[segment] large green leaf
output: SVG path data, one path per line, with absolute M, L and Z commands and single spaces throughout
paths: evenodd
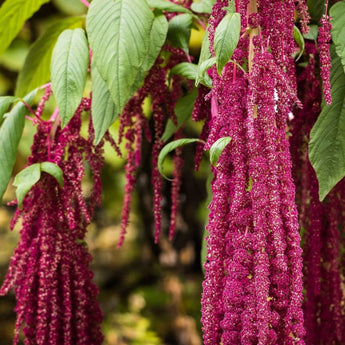
M 182 14 L 174 17 L 169 21 L 168 38 L 174 46 L 182 48 L 187 54 L 189 50 L 188 48 L 191 33 L 191 29 L 193 21 L 193 16 L 190 14 Z
M 182 62 L 173 67 L 170 72 L 171 75 L 174 74 L 180 75 L 189 79 L 194 80 L 195 80 L 197 75 L 198 67 L 196 64 L 186 62 Z
M 100 75 L 94 62 L 93 61 L 91 70 L 92 86 L 92 118 L 93 124 L 95 131 L 95 143 L 98 144 L 107 130 L 116 119 L 118 115 L 118 112 L 111 96 L 108 88 L 105 82 Z
M 51 66 L 52 89 L 55 96 L 61 117 L 63 127 L 67 124 L 74 114 L 80 103 L 82 98 L 87 76 L 87 71 L 89 60 L 89 51 L 87 42 L 84 31 L 81 29 L 69 30 L 64 31 L 59 37 L 56 45 L 53 51 Z
M 43 4 L 49 2 L 49 0 L 6 0 L 2 5 L 0 9 L 0 55 L 6 50 L 12 41 L 17 35 L 23 26 L 26 20 L 30 18 Z
M 173 122 L 169 119 L 166 126 L 165 130 L 162 136 L 162 140 L 166 142 L 191 116 L 193 111 L 195 101 L 198 93 L 196 88 L 194 88 L 193 91 L 180 99 L 178 101 L 175 107 L 174 111 L 177 118 L 177 126 L 175 126 Z
M 179 139 L 171 142 L 164 146 L 160 152 L 158 158 L 158 162 L 157 164 L 159 171 L 163 177 L 169 180 L 171 180 L 164 174 L 163 169 L 163 163 L 167 155 L 178 147 L 186 145 L 190 143 L 197 142 L 201 140 L 195 138 L 191 138 L 189 139 Z
M 99 72 L 102 77 L 106 82 L 118 112 L 121 112 L 123 108 L 130 98 L 141 85 L 144 80 L 147 67 L 152 65 L 157 56 L 153 57 L 149 52 L 158 51 L 151 46 L 156 42 L 150 42 L 152 35 L 152 30 L 156 30 L 157 26 L 154 23 L 154 16 L 149 7 L 146 1 L 138 0 L 93 0 L 88 11 L 86 27 L 95 62 Z
M 304 38 L 302 34 L 298 28 L 296 27 L 298 26 L 294 26 L 293 31 L 293 36 L 295 41 L 298 45 L 300 50 L 297 56 L 296 61 L 298 61 L 303 54 L 305 47 L 305 43 Z
M 326 0 L 307 0 L 308 11 L 313 21 L 318 22 L 323 14 L 325 13 L 325 8 Z
M 0 97 L 0 123 L 1 123 L 3 116 L 8 109 L 11 104 L 18 100 L 18 98 L 13 96 L 2 96 L 4 97 Z
M 319 184 L 319 194 L 320 200 L 323 200 L 329 192 L 345 175 L 345 83 L 345 76 L 344 71 L 341 65 L 340 59 L 335 52 L 334 46 L 331 46 L 332 65 L 331 70 L 331 80 L 332 105 L 327 105 L 323 100 L 322 111 L 311 132 L 309 146 L 309 156 L 311 163 L 315 170 Z
M 340 58 L 345 71 L 345 1 L 340 1 L 332 6 L 330 10 L 332 29 L 331 33 L 333 42 L 336 48 L 336 52 Z
M 234 51 L 237 46 L 239 40 L 241 28 L 241 18 L 239 13 L 227 13 L 218 25 L 215 31 L 214 44 L 215 52 L 217 60 L 217 70 L 220 75 L 223 69 L 223 68 L 229 61 Z
M 172 12 L 191 13 L 189 10 L 180 5 L 178 5 L 167 0 L 147 0 L 148 5 L 152 8 L 163 10 L 168 12 Z
M 1 200 L 5 191 L 12 172 L 16 157 L 17 149 L 24 128 L 25 118 L 25 114 L 27 113 L 27 109 L 23 102 L 18 102 L 13 108 L 7 115 L 3 124 L 0 129 L 0 160 L 1 164 L 0 175 L 0 200 Z M 24 98 L 25 102 L 30 105 L 31 104 L 36 93 L 36 90 L 35 90 L 25 97 Z
M 60 20 L 54 23 L 50 26 L 47 29 L 35 42 L 30 48 L 23 67 L 20 72 L 18 78 L 16 90 L 16 95 L 21 97 L 28 93 L 31 90 L 42 85 L 50 80 L 50 67 L 52 54 L 54 47 L 61 32 L 67 29 L 72 29 L 82 27 L 83 17 L 71 17 L 66 19 Z

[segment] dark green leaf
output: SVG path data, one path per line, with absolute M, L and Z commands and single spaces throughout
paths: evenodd
M 29 191 L 35 183 L 39 181 L 41 173 L 40 167 L 40 163 L 36 163 L 29 166 L 16 175 L 14 180 L 13 185 L 17 187 L 16 191 L 16 195 L 19 209 L 23 208 L 22 207 L 22 204 L 25 196 Z
M 195 101 L 197 97 L 197 90 L 195 87 L 192 92 L 181 98 L 177 103 L 174 110 L 176 115 L 177 119 L 178 126 L 176 127 L 173 122 L 169 119 L 166 126 L 165 130 L 162 136 L 162 140 L 166 142 L 191 116 L 193 111 Z
M 180 75 L 189 79 L 194 80 L 196 79 L 197 74 L 198 66 L 192 63 L 184 62 L 181 63 L 177 65 L 172 68 L 170 74 L 175 74 Z
M 164 174 L 163 169 L 163 163 L 167 155 L 178 147 L 186 145 L 190 143 L 197 142 L 201 140 L 194 138 L 192 139 L 179 139 L 165 145 L 160 152 L 158 158 L 158 168 L 160 172 L 163 177 L 169 180 L 169 178 Z
M 190 13 L 190 11 L 182 6 L 178 5 L 166 0 L 147 0 L 149 7 L 162 10 L 169 12 L 173 12 Z
M 44 162 L 40 164 L 40 170 L 49 174 L 55 178 L 61 187 L 65 186 L 64 185 L 63 172 L 59 166 L 53 163 L 49 162 Z
M 91 70 L 92 84 L 92 118 L 93 124 L 95 131 L 95 143 L 98 144 L 102 138 L 104 134 L 116 119 L 118 115 L 118 111 L 117 111 L 109 90 L 105 82 L 100 75 L 94 62 L 93 61 Z
M 303 37 L 306 39 L 317 41 L 318 35 L 318 25 L 314 25 L 316 24 L 312 25 L 309 25 L 309 32 L 305 34 L 303 34 Z
M 309 157 L 312 165 L 315 170 L 319 184 L 319 194 L 320 200 L 323 200 L 329 192 L 345 175 L 345 107 L 345 76 L 344 71 L 341 67 L 340 58 L 336 55 L 334 46 L 331 46 L 332 65 L 331 70 L 331 80 L 332 105 L 327 105 L 323 100 L 322 111 L 311 132 L 309 146 Z
M 116 106 L 117 111 L 121 113 L 123 108 L 130 98 L 143 83 L 147 66 L 151 66 L 155 59 L 149 52 L 153 52 L 158 50 L 157 46 L 152 47 L 152 36 L 161 36 L 156 33 L 157 27 L 154 23 L 154 16 L 146 1 L 138 0 L 93 0 L 88 11 L 86 27 L 95 62 L 99 72 L 103 79 L 106 83 Z M 151 33 L 154 29 L 155 34 Z
M 203 0 L 199 2 L 193 2 L 191 6 L 191 8 L 194 12 L 199 13 L 205 13 L 210 14 L 212 10 L 213 5 L 216 3 L 216 0 Z
M 6 50 L 12 41 L 17 35 L 23 26 L 26 20 L 30 18 L 43 4 L 49 2 L 49 0 L 6 0 L 2 5 L 0 9 L 0 55 Z
M 56 45 L 53 51 L 51 67 L 52 89 L 60 112 L 62 127 L 66 126 L 66 125 L 73 116 L 81 101 L 83 94 L 86 81 L 88 64 L 89 64 L 89 53 L 88 44 L 83 29 L 76 29 L 74 30 L 65 30 L 59 37 Z
M 64 19 L 54 23 L 39 37 L 31 47 L 25 61 L 24 65 L 19 74 L 16 89 L 16 95 L 21 97 L 28 93 L 31 90 L 42 85 L 50 80 L 50 67 L 52 54 L 54 47 L 61 32 L 67 29 L 72 29 L 82 27 L 83 17 L 72 17 L 70 18 Z
M 234 51 L 237 46 L 239 40 L 241 27 L 241 18 L 239 13 L 227 13 L 218 25 L 215 31 L 214 43 L 215 53 L 217 60 L 217 70 L 220 75 L 224 66 L 228 63 L 231 58 Z
M 325 8 L 326 0 L 307 0 L 308 11 L 311 17 L 315 22 L 319 22 L 319 21 L 321 17 L 325 12 Z
M 210 161 L 213 166 L 217 166 L 216 165 L 221 154 L 225 148 L 230 142 L 231 141 L 231 137 L 223 137 L 219 139 L 211 146 L 210 151 Z
M 216 62 L 216 58 L 214 57 L 211 58 L 206 60 L 198 66 L 198 72 L 195 84 L 196 84 L 197 87 L 199 84 L 200 83 L 211 88 L 212 86 L 212 80 L 208 74 L 207 72 L 209 68 L 211 68 Z
M 12 172 L 16 157 L 17 149 L 24 127 L 25 119 L 25 115 L 27 112 L 27 108 L 22 102 L 18 102 L 13 108 L 7 115 L 5 120 L 0 129 L 0 160 L 1 164 L 0 175 L 0 198 L 1 200 L 5 191 Z M 24 98 L 25 102 L 30 105 L 32 102 L 37 90 L 35 90 Z
M 174 17 L 169 21 L 168 38 L 174 46 L 182 48 L 188 55 L 188 49 L 191 31 L 193 20 L 193 16 L 190 14 L 182 14 Z
M 297 62 L 303 54 L 305 46 L 305 44 L 303 36 L 299 29 L 295 26 L 294 25 L 293 32 L 293 36 L 295 41 L 298 45 L 300 49 L 299 53 L 296 59 Z
M 8 109 L 10 105 L 18 100 L 18 98 L 13 96 L 2 96 L 4 97 L 0 97 L 0 123 L 1 123 L 3 116 Z
M 331 33 L 333 42 L 335 45 L 336 53 L 340 58 L 345 72 L 345 1 L 340 1 L 332 6 L 330 10 L 332 29 Z

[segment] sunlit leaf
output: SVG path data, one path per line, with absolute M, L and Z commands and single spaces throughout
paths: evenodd
M 173 12 L 190 13 L 190 11 L 182 6 L 180 5 L 178 5 L 167 0 L 147 0 L 148 5 L 152 8 L 163 10 L 169 12 Z
M 309 151 L 309 157 L 312 165 L 315 170 L 319 184 L 319 194 L 320 200 L 323 200 L 330 191 L 345 175 L 345 107 L 345 76 L 344 71 L 341 65 L 340 58 L 336 55 L 334 46 L 331 46 L 332 65 L 331 70 L 331 84 L 332 104 L 328 105 L 323 101 L 322 106 L 322 110 L 310 134 Z
M 100 75 L 95 64 L 96 63 L 92 63 L 91 73 L 92 83 L 92 118 L 93 124 L 95 131 L 95 143 L 98 144 L 102 138 L 104 134 L 116 119 L 118 115 L 118 111 L 117 111 L 109 90 L 105 82 Z
M 216 62 L 216 58 L 214 57 L 211 58 L 206 60 L 201 63 L 202 64 L 198 66 L 198 72 L 197 77 L 195 82 L 196 86 L 198 86 L 200 82 L 201 83 L 206 86 L 211 88 L 212 86 L 212 80 L 208 74 L 207 72 Z
M 295 26 L 294 25 L 293 32 L 293 36 L 295 41 L 298 45 L 300 49 L 300 50 L 296 59 L 297 62 L 303 54 L 305 46 L 305 44 L 303 36 L 299 29 Z
M 190 139 L 179 139 L 169 143 L 163 147 L 159 154 L 158 159 L 158 167 L 159 171 L 163 177 L 169 180 L 169 178 L 164 174 L 163 167 L 163 163 L 167 155 L 178 147 L 186 145 L 190 143 L 197 142 L 201 140 L 194 138 Z
M 154 22 L 155 17 L 146 1 L 138 0 L 93 0 L 88 11 L 86 26 L 89 40 L 93 53 L 93 57 L 100 75 L 106 83 L 116 106 L 116 110 L 120 113 L 130 98 L 143 83 L 147 70 L 154 62 L 161 47 L 162 35 L 156 31 L 160 29 Z M 156 37 L 153 41 L 152 37 Z M 159 43 L 159 47 L 155 46 Z
M 219 139 L 211 146 L 210 151 L 210 161 L 213 166 L 216 166 L 219 158 L 221 154 L 225 148 L 230 142 L 231 141 L 231 137 L 223 137 Z
M 49 174 L 55 178 L 61 187 L 63 187 L 64 183 L 63 176 L 63 172 L 59 166 L 58 165 L 51 162 L 42 162 L 40 165 L 40 170 Z
M 73 116 L 81 101 L 86 81 L 88 64 L 89 62 L 89 53 L 88 44 L 83 29 L 76 29 L 74 30 L 65 30 L 59 37 L 56 45 L 53 51 L 51 66 L 52 89 L 58 106 L 61 117 L 62 127 L 66 126 L 66 125 Z
M 162 140 L 166 142 L 191 116 L 193 111 L 195 101 L 197 97 L 197 89 L 194 87 L 193 91 L 180 99 L 179 100 L 176 105 L 174 111 L 177 118 L 177 126 L 175 126 L 173 122 L 169 119 L 166 126 L 165 130 L 162 136 Z
M 2 5 L 0 9 L 0 55 L 6 50 L 14 38 L 16 37 L 26 21 L 45 3 L 49 2 L 49 0 L 6 0 Z
M 201 1 L 192 3 L 191 8 L 194 12 L 199 13 L 205 13 L 210 14 L 212 10 L 213 5 L 216 3 L 216 0 L 203 0 Z
M 196 64 L 185 62 L 183 62 L 178 64 L 171 69 L 170 74 L 176 74 L 187 78 L 193 80 L 195 80 L 197 75 L 198 66 Z
M 50 80 L 50 68 L 52 53 L 55 45 L 60 34 L 67 29 L 73 29 L 82 27 L 83 17 L 70 17 L 56 22 L 51 25 L 47 29 L 35 42 L 30 48 L 23 67 L 20 72 L 18 78 L 16 90 L 16 95 L 21 97 L 28 93 L 31 90 L 42 85 Z
M 2 96 L 4 97 L 0 97 L 0 123 L 2 122 L 3 116 L 6 112 L 12 103 L 13 103 L 18 100 L 18 98 L 13 96 Z
M 215 31 L 214 44 L 215 54 L 217 59 L 216 63 L 218 73 L 221 74 L 224 66 L 228 63 L 231 58 L 234 51 L 237 46 L 239 40 L 241 27 L 241 18 L 239 13 L 227 13 L 218 25 Z
M 18 102 L 13 108 L 7 115 L 5 120 L 0 129 L 0 160 L 1 164 L 0 175 L 0 199 L 2 199 L 4 193 L 7 187 L 7 185 L 11 176 L 12 170 L 16 159 L 17 149 L 24 127 L 25 120 L 25 116 L 28 111 L 26 107 L 22 102 Z M 37 90 L 35 90 L 28 95 L 24 99 L 27 104 L 31 105 L 32 102 Z

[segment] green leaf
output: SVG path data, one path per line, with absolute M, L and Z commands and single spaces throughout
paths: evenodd
M 319 194 L 320 200 L 323 200 L 329 192 L 345 175 L 345 107 L 345 76 L 344 71 L 341 67 L 340 58 L 336 55 L 334 46 L 332 44 L 331 49 L 332 62 L 331 73 L 331 82 L 332 104 L 328 105 L 323 101 L 322 106 L 322 110 L 310 134 L 309 151 L 309 158 L 318 178 L 319 186 Z
M 1 164 L 0 175 L 0 198 L 1 200 L 5 191 L 9 180 L 11 176 L 12 171 L 16 158 L 17 148 L 24 128 L 25 118 L 25 114 L 27 113 L 27 109 L 23 102 L 18 102 L 13 108 L 7 115 L 5 120 L 0 129 L 0 160 Z M 25 103 L 26 101 L 30 106 L 37 91 L 38 90 L 34 90 L 28 95 L 24 97 Z
M 23 208 L 22 207 L 22 204 L 25 196 L 29 191 L 35 183 L 39 181 L 41 173 L 40 167 L 40 163 L 36 163 L 29 166 L 24 169 L 19 173 L 16 175 L 14 180 L 13 185 L 17 187 L 16 191 L 16 195 L 19 209 Z
M 192 114 L 194 106 L 195 101 L 198 93 L 195 87 L 192 92 L 178 100 L 174 110 L 177 118 L 177 122 L 178 126 L 175 126 L 171 119 L 168 120 L 166 127 L 161 139 L 165 142 L 170 139 L 171 136 L 190 118 Z
M 340 1 L 332 6 L 330 10 L 332 29 L 331 33 L 333 42 L 335 45 L 336 53 L 340 58 L 345 72 L 345 1 Z
M 12 41 L 18 34 L 22 28 L 26 20 L 30 18 L 43 4 L 49 2 L 49 0 L 6 0 L 2 5 L 0 9 L 0 55 L 6 50 Z
M 187 78 L 193 80 L 195 80 L 197 75 L 198 66 L 196 64 L 185 62 L 183 62 L 178 64 L 171 69 L 170 74 L 176 74 Z
M 149 7 L 162 10 L 169 12 L 186 13 L 191 13 L 190 11 L 182 6 L 178 5 L 166 0 L 147 0 Z
M 56 45 L 53 51 L 51 66 L 52 89 L 58 106 L 61 117 L 62 127 L 66 126 L 66 125 L 73 116 L 81 101 L 86 81 L 88 64 L 89 64 L 89 51 L 87 42 L 84 31 L 81 29 L 69 30 L 64 31 L 59 37 Z
M 169 21 L 168 38 L 174 46 L 182 48 L 188 55 L 188 49 L 191 31 L 193 20 L 193 16 L 190 14 L 182 14 L 174 17 Z
M 18 100 L 18 98 L 13 96 L 2 96 L 4 97 L 0 97 L 0 123 L 2 122 L 3 116 L 8 109 L 10 105 Z
M 61 187 L 63 187 L 64 186 L 63 173 L 62 169 L 56 164 L 49 162 L 44 162 L 40 164 L 40 170 L 49 174 L 55 178 Z
M 308 11 L 313 21 L 318 22 L 323 14 L 325 13 L 325 8 L 326 0 L 307 0 Z
M 294 25 L 293 32 L 293 36 L 295 41 L 298 45 L 300 49 L 300 51 L 296 59 L 297 62 L 303 54 L 305 46 L 305 44 L 303 36 L 299 29 L 295 26 Z
M 193 2 L 191 6 L 191 8 L 194 12 L 199 13 L 205 13 L 209 14 L 212 12 L 212 8 L 213 6 L 216 2 L 216 0 L 203 0 L 199 2 Z
M 210 151 L 210 161 L 213 166 L 217 166 L 216 165 L 221 154 L 225 148 L 230 142 L 232 138 L 230 137 L 223 137 L 219 139 L 211 146 Z
M 64 30 L 82 27 L 83 21 L 83 17 L 73 17 L 61 20 L 54 23 L 50 26 L 47 29 L 35 42 L 30 48 L 23 67 L 20 72 L 18 78 L 16 90 L 16 95 L 21 97 L 28 93 L 31 90 L 42 85 L 50 80 L 50 67 L 53 50 L 59 36 Z
M 210 52 L 210 41 L 208 36 L 209 34 L 208 29 L 206 29 L 205 32 L 202 42 L 200 54 L 199 58 L 198 65 L 199 66 L 205 61 L 212 57 L 211 53 Z
M 195 84 L 197 86 L 201 83 L 208 87 L 212 88 L 212 80 L 208 74 L 207 73 L 208 69 L 212 67 L 216 62 L 216 58 L 214 57 L 211 58 L 206 60 L 198 67 L 198 72 Z
M 86 25 L 89 40 L 93 53 L 93 59 L 94 59 L 101 77 L 105 80 L 118 112 L 121 113 L 123 108 L 130 98 L 143 83 L 148 66 L 152 66 L 156 58 L 153 53 L 158 51 L 157 42 L 161 43 L 161 37 L 158 33 L 158 29 L 154 22 L 154 16 L 146 1 L 138 0 L 93 0 L 89 8 Z M 160 40 L 156 40 L 159 35 Z M 156 38 L 152 41 L 152 37 Z
M 95 131 L 95 144 L 99 143 L 105 133 L 118 116 L 118 112 L 112 98 L 109 90 L 105 82 L 100 75 L 94 62 L 92 62 L 91 74 L 92 82 L 92 118 L 93 124 Z
M 217 70 L 220 75 L 225 65 L 229 62 L 238 43 L 240 37 L 241 23 L 241 18 L 239 13 L 227 13 L 218 25 L 215 31 L 214 43 L 215 53 L 217 60 Z
M 186 145 L 190 143 L 197 142 L 201 140 L 194 138 L 190 139 L 179 139 L 165 145 L 160 152 L 158 158 L 158 163 L 157 163 L 159 171 L 164 178 L 169 180 L 169 178 L 164 174 L 163 169 L 163 163 L 167 155 L 178 147 Z
M 312 24 L 314 25 L 309 25 L 309 32 L 305 34 L 303 34 L 303 37 L 306 39 L 317 41 L 318 35 L 318 25 Z

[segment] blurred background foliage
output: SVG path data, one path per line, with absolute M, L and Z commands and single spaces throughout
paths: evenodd
M 180 199 L 180 213 L 178 217 L 176 235 L 171 243 L 167 238 L 170 208 L 170 181 L 164 181 L 163 220 L 163 232 L 159 245 L 153 243 L 153 223 L 152 206 L 150 144 L 145 142 L 142 163 L 138 171 L 136 191 L 133 196 L 131 220 L 126 239 L 122 249 L 116 249 L 119 233 L 124 183 L 124 161 L 116 156 L 110 147 L 106 145 L 106 163 L 103 170 L 103 205 L 97 211 L 94 221 L 89 228 L 87 243 L 94 258 L 92 265 L 95 275 L 94 279 L 100 290 L 99 300 L 104 314 L 103 330 L 106 338 L 104 344 L 109 345 L 197 345 L 201 344 L 200 305 L 202 274 L 200 259 L 201 243 L 207 215 L 205 182 L 210 173 L 208 164 L 203 163 L 198 173 L 194 172 L 194 147 L 187 146 L 184 151 L 185 164 Z M 29 20 L 8 49 L 0 58 L 0 95 L 13 95 L 18 73 L 22 67 L 29 47 L 54 19 L 86 13 L 86 7 L 77 0 L 53 0 L 44 6 Z M 10 183 L 5 195 L 0 211 L 0 281 L 3 281 L 10 258 L 19 238 L 20 223 L 11 233 L 8 225 L 15 209 L 6 204 L 15 198 L 14 188 Z M 14 293 L 0 299 L 0 345 L 11 344 L 15 319 L 14 307 L 15 303 Z M 13 176 L 25 166 L 35 128 L 30 121 L 27 121 L 19 149 Z M 193 29 L 191 40 L 191 51 L 197 60 L 203 33 Z M 189 122 L 186 127 L 186 136 L 196 137 L 201 127 Z M 48 103 L 45 110 L 47 117 L 56 108 L 53 97 Z M 85 177 L 84 188 L 87 194 L 91 181 Z M 112 130 L 115 137 L 118 124 L 114 123 Z

